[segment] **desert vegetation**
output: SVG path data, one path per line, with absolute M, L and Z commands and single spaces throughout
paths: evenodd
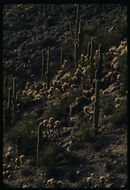
M 40 188 L 94 188 L 98 187 L 105 188 L 114 187 L 118 188 L 127 186 L 127 96 L 128 92 L 127 85 L 127 6 L 123 4 L 18 4 L 5 4 L 3 8 L 3 182 L 5 186 L 27 188 L 31 187 Z

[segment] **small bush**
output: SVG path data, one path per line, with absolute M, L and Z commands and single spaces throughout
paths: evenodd
M 7 132 L 5 135 L 5 137 L 6 141 L 11 143 L 12 144 L 17 144 L 17 140 L 18 136 L 20 137 L 20 141 L 18 149 L 19 149 L 21 155 L 22 154 L 27 154 L 34 153 L 35 150 L 36 152 L 36 144 L 37 136 L 37 132 L 35 128 L 36 124 L 35 117 L 37 116 L 33 115 L 31 116 L 30 116 L 25 119 L 20 123 L 15 126 L 8 131 Z
M 43 168 L 44 172 L 45 171 L 47 177 L 55 177 L 59 172 L 58 166 L 60 161 L 61 160 L 62 160 L 63 155 L 62 153 L 61 155 L 62 151 L 61 147 L 55 144 L 51 145 L 51 144 L 47 146 L 44 152 L 40 152 L 39 163 L 40 167 Z
M 79 122 L 79 126 L 81 137 L 82 140 L 85 141 L 92 142 L 93 141 L 94 133 L 93 129 L 91 127 L 91 123 L 87 118 L 86 120 L 83 118 L 81 118 Z

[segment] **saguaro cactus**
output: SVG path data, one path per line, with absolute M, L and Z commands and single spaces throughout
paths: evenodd
M 96 80 L 95 85 L 95 97 L 94 112 L 93 119 L 95 131 L 95 135 L 96 134 L 98 133 L 98 129 L 99 115 L 99 80 Z
M 63 64 L 63 49 L 61 47 L 60 52 L 60 62 L 62 66 Z
M 48 56 L 47 65 L 46 78 L 47 87 L 49 90 L 50 84 L 50 48 L 48 48 Z
M 76 38 L 77 38 L 79 27 L 79 12 L 80 6 L 81 5 L 77 4 L 76 17 Z
M 99 79 L 101 79 L 102 75 L 102 66 L 103 62 L 102 49 L 102 45 L 100 43 L 99 48 Z
M 44 17 L 46 17 L 47 13 L 47 4 L 44 4 Z
M 70 30 L 72 39 L 74 42 L 74 35 L 72 26 L 72 22 L 70 22 Z
M 42 77 L 45 76 L 46 69 L 45 56 L 45 50 L 42 50 Z
M 41 151 L 42 145 L 41 147 L 42 143 L 42 138 L 43 140 L 42 133 L 42 126 L 41 123 L 38 127 L 38 131 L 37 142 L 37 168 L 39 165 L 39 152 Z
M 94 40 L 92 36 L 91 41 L 91 47 L 90 54 L 91 68 L 91 81 L 93 79 L 94 75 Z
M 9 88 L 8 95 L 8 105 L 6 110 L 5 111 L 5 127 L 7 130 L 7 127 L 11 126 L 12 122 L 12 112 L 11 108 L 12 100 L 12 90 L 13 89 Z
M 4 85 L 7 89 L 8 85 L 8 80 L 6 76 L 4 79 Z
M 81 54 L 81 34 L 82 33 L 78 32 L 78 58 L 80 58 Z
M 12 94 L 12 90 L 13 89 L 9 88 L 8 95 L 8 109 L 11 109 L 11 104 Z
M 74 67 L 76 70 L 78 58 L 78 43 L 76 41 L 74 51 Z
M 83 27 L 82 20 L 80 18 L 79 25 L 79 31 L 81 34 L 82 36 L 83 32 Z
M 5 97 L 7 98 L 8 94 L 8 80 L 5 76 L 4 80 L 3 87 L 5 90 L 4 89 L 5 93 Z
M 15 121 L 16 117 L 15 119 L 16 115 L 16 108 L 17 110 L 16 104 L 17 106 L 16 101 L 16 78 L 13 78 L 13 99 L 12 97 L 13 101 L 13 121 Z
M 95 72 L 95 78 L 96 80 L 99 79 L 99 71 L 97 69 Z
M 93 62 L 94 56 L 94 38 L 92 36 L 91 41 L 91 46 L 90 53 L 91 59 Z

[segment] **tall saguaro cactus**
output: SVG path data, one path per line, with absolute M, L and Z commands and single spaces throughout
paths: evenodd
M 61 47 L 60 52 L 60 64 L 63 65 L 63 49 Z
M 91 76 L 92 74 L 91 79 L 92 80 L 94 76 L 94 38 L 92 36 L 91 41 L 91 45 L 90 54 L 91 68 Z
M 16 104 L 17 106 L 16 101 L 16 78 L 13 78 L 13 114 L 14 120 L 15 122 L 16 110 Z
M 80 18 L 79 25 L 79 31 L 81 34 L 82 36 L 83 32 L 83 24 L 81 19 Z
M 74 67 L 76 70 L 78 58 L 78 43 L 76 41 L 74 49 Z
M 78 58 L 80 58 L 81 54 L 81 34 L 82 33 L 78 32 Z
M 12 90 L 13 89 L 9 88 L 8 95 L 8 109 L 11 109 L 11 102 L 12 94 Z
M 5 93 L 5 97 L 9 96 L 8 95 L 8 78 L 6 77 L 5 76 L 3 86 Z
M 46 17 L 47 13 L 47 4 L 44 4 L 44 17 Z
M 76 17 L 76 38 L 77 38 L 79 27 L 79 14 L 80 6 L 81 5 L 77 4 Z
M 6 125 L 5 128 L 9 127 L 10 125 L 11 127 L 12 121 L 11 123 L 12 119 L 12 111 L 11 107 L 12 101 L 11 102 L 12 98 L 12 90 L 13 89 L 9 88 L 8 95 L 8 105 L 5 115 L 5 121 Z
M 45 54 L 45 50 L 42 50 L 42 77 L 45 75 L 46 69 Z
M 49 90 L 50 84 L 50 48 L 48 48 L 48 55 L 47 66 L 46 77 L 47 87 Z
M 99 80 L 96 80 L 95 85 L 95 97 L 94 112 L 93 119 L 95 131 L 95 135 L 96 134 L 98 133 L 98 129 L 99 115 Z
M 102 66 L 103 62 L 102 49 L 102 45 L 100 43 L 99 48 L 99 79 L 101 79 L 102 75 Z
M 72 22 L 70 22 L 70 30 L 72 39 L 74 42 L 74 35 L 72 26 Z

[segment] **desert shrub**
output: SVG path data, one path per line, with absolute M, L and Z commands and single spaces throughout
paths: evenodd
M 17 139 L 19 135 L 20 138 L 19 151 L 22 154 L 27 154 L 27 155 L 36 151 L 36 147 L 37 133 L 35 126 L 36 126 L 36 116 L 34 115 L 30 115 L 32 116 L 26 116 L 28 117 L 21 122 L 17 124 L 8 131 L 7 132 L 5 135 L 5 140 L 10 143 L 14 145 L 18 144 L 17 143 Z
M 94 134 L 94 131 L 91 126 L 92 124 L 89 120 L 88 118 L 81 117 L 79 121 L 79 125 L 78 123 L 80 132 L 81 135 L 81 139 L 84 141 L 91 142 L 93 141 Z
M 58 173 L 59 172 L 58 165 L 61 159 L 62 161 L 63 157 L 63 156 L 61 147 L 55 144 L 51 145 L 50 143 L 46 148 L 44 152 L 40 152 L 39 160 L 39 164 L 41 168 L 45 171 L 46 175 L 46 177 L 55 177 Z

